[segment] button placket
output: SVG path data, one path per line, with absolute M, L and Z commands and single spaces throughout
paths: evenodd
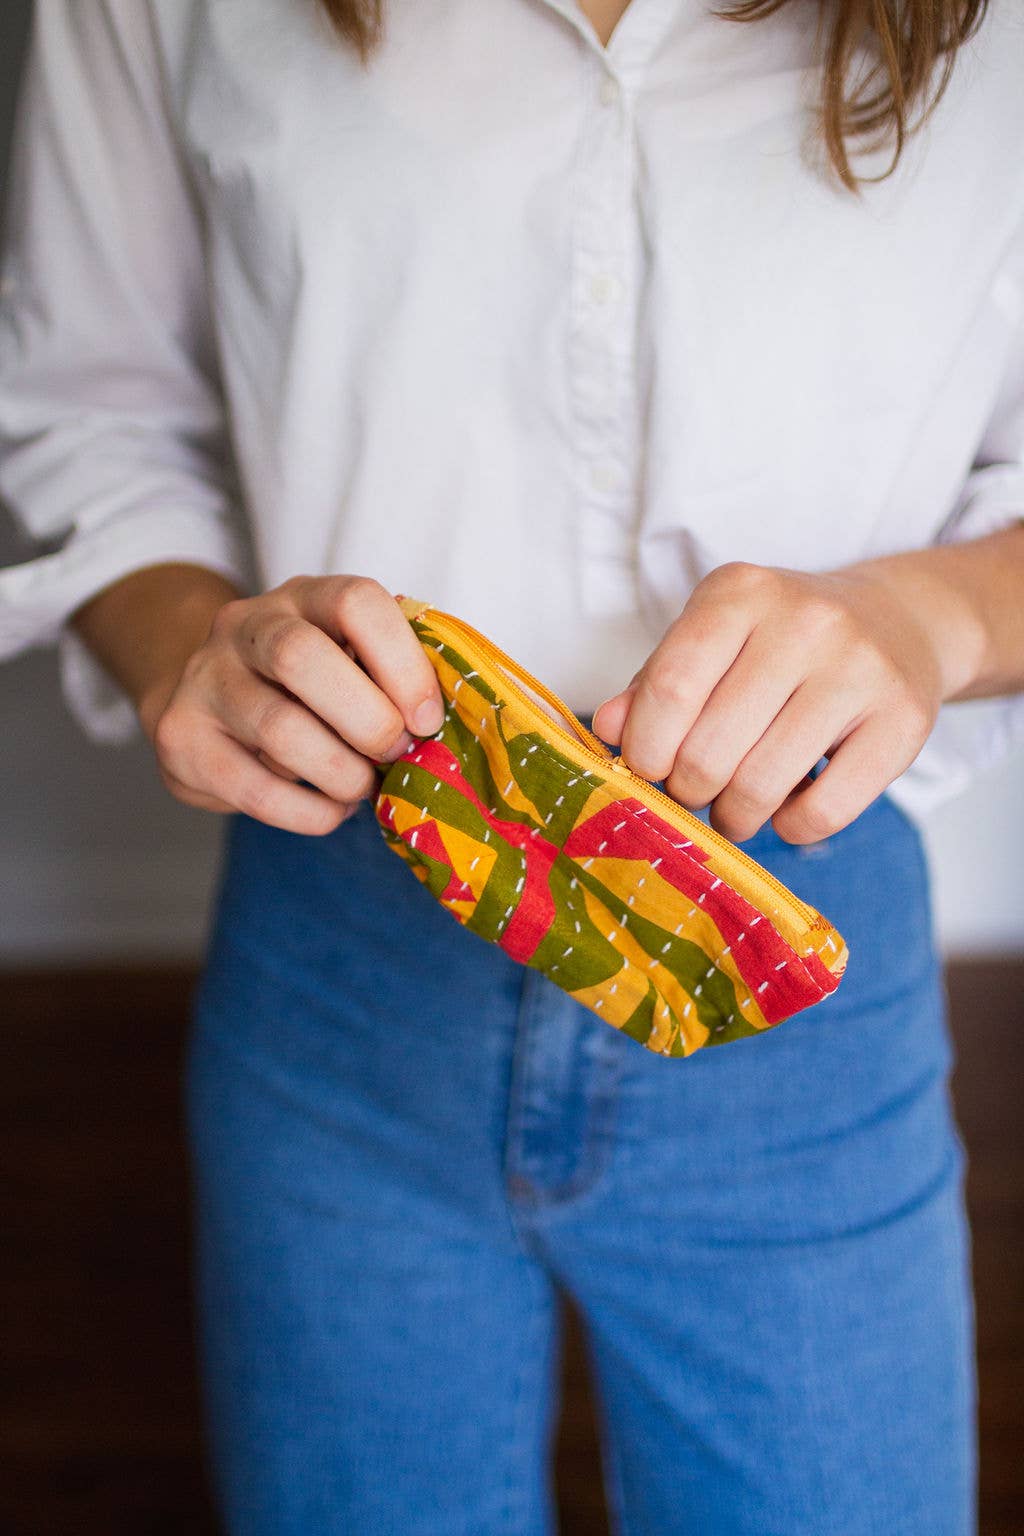
M 632 117 L 626 90 L 605 60 L 598 60 L 593 109 L 586 114 L 580 160 L 579 189 L 572 239 L 572 317 L 569 350 L 570 383 L 573 402 L 580 510 L 578 575 L 582 608 L 586 613 L 626 613 L 634 610 L 634 534 L 638 447 L 635 344 L 636 305 L 639 271 L 635 198 L 635 147 Z

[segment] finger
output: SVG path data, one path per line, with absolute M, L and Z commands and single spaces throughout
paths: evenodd
M 438 678 L 421 642 L 394 596 L 374 578 L 340 576 L 313 580 L 299 592 L 303 613 L 326 632 L 352 647 L 356 659 L 400 713 L 409 732 L 420 735 L 436 733 L 443 722 L 445 704 Z
M 731 781 L 740 763 L 761 739 L 806 678 L 809 664 L 805 649 L 783 639 L 763 623 L 753 630 L 733 663 L 714 687 L 694 724 L 682 739 L 664 787 L 682 804 L 693 809 L 708 805 Z
M 251 670 L 300 702 L 359 753 L 374 759 L 382 758 L 405 729 L 400 711 L 357 663 L 350 658 L 322 629 L 294 614 L 269 620 L 256 614 L 253 624 L 242 623 L 236 641 Z
M 265 750 L 261 749 L 256 754 L 259 760 L 274 772 L 278 773 L 282 777 L 294 782 L 300 779 L 301 775 L 287 768 L 276 760 Z
M 303 704 L 249 672 L 231 686 L 220 702 L 219 718 L 230 735 L 254 752 L 269 755 L 271 771 L 283 770 L 283 778 L 304 780 L 338 802 L 351 802 L 375 792 L 377 780 L 373 764 L 344 741 Z
M 710 819 L 715 828 L 737 843 L 751 837 L 801 783 L 814 765 L 862 721 L 856 694 L 833 679 L 818 675 L 799 686 L 733 771 L 731 777 L 715 798 Z
M 606 743 L 620 743 L 623 728 L 639 678 L 637 673 L 625 689 L 601 703 L 594 712 L 592 718 L 592 728 Z
M 215 795 L 197 790 L 182 781 L 161 765 L 160 770 L 164 783 L 176 798 L 193 807 L 223 813 L 234 813 L 238 808 Z
M 651 780 L 664 780 L 671 771 L 678 747 L 698 717 L 715 685 L 736 659 L 753 626 L 755 616 L 743 603 L 713 601 L 711 588 L 696 587 L 680 615 L 644 664 L 621 734 L 621 754 L 630 768 Z
M 799 789 L 786 799 L 771 818 L 778 835 L 791 843 L 805 843 L 823 840 L 852 822 L 913 760 L 920 747 L 911 748 L 895 731 L 890 715 L 879 712 L 869 716 L 844 738 L 832 754 L 827 766 L 808 788 Z
M 162 775 L 167 786 L 178 799 L 192 807 L 224 814 L 236 814 L 238 807 L 213 794 L 205 793 L 188 786 L 166 770 L 162 769 Z M 343 808 L 344 812 L 340 819 L 343 822 L 358 809 L 358 803 L 352 803 Z
M 252 818 L 273 826 L 307 835 L 323 835 L 334 830 L 349 813 L 350 807 L 329 798 L 318 791 L 288 782 L 259 762 L 250 751 L 218 730 L 205 755 L 205 767 L 202 780 L 193 786 L 195 791 L 212 795 Z

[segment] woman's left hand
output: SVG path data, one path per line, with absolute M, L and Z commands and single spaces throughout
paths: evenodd
M 679 615 L 627 688 L 602 704 L 594 716 L 594 732 L 618 745 L 627 765 L 645 777 L 663 782 L 667 793 L 691 810 L 709 806 L 712 826 L 737 843 L 750 838 L 770 817 L 777 834 L 793 844 L 820 840 L 846 826 L 914 760 L 931 731 L 941 703 L 956 688 L 942 636 L 943 613 L 925 621 L 921 603 L 902 598 L 899 583 L 860 567 L 813 574 L 735 561 L 720 566 L 699 581 Z M 813 782 L 807 774 L 824 755 L 831 762 Z

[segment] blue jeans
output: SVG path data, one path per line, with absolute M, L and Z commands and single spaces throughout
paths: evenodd
M 231 816 L 207 961 L 195 994 L 186 1090 L 195 1195 L 196 1277 L 208 1446 L 229 1536 L 549 1536 L 556 1529 L 550 1451 L 558 1404 L 559 1287 L 576 1300 L 591 1360 L 612 1529 L 621 1536 L 975 1536 L 976 1392 L 970 1237 L 964 1202 L 965 1151 L 948 1096 L 952 1051 L 921 836 L 885 794 L 848 827 L 813 848 L 786 844 L 768 824 L 743 847 L 835 922 L 851 947 L 848 971 L 836 994 L 760 1036 L 675 1059 L 659 1058 L 456 922 L 385 843 L 367 802 L 331 835 L 313 839 Z

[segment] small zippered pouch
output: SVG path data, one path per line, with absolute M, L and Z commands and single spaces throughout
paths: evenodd
M 447 711 L 435 735 L 417 740 L 391 764 L 382 763 L 374 813 L 387 843 L 456 920 L 524 965 L 536 968 L 595 1014 L 660 1056 L 680 1056 L 766 1030 L 835 991 L 848 961 L 847 946 L 831 922 L 726 838 L 623 763 L 557 696 L 472 625 L 425 602 L 398 593 L 398 600 L 437 674 Z

